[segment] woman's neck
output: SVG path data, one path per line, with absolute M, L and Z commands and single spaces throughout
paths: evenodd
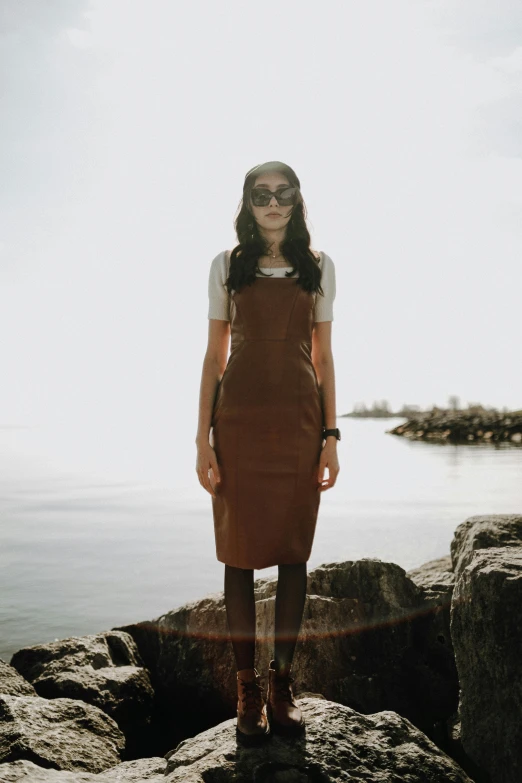
M 266 241 L 269 247 L 268 254 L 272 257 L 279 258 L 281 254 L 281 247 L 286 235 L 286 226 L 282 229 L 274 230 L 272 231 L 264 229 L 259 230 L 261 234 Z

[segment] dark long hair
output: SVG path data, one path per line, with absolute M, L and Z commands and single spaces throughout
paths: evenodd
M 298 199 L 292 210 L 291 217 L 287 224 L 285 238 L 279 248 L 292 267 L 285 276 L 290 278 L 298 270 L 299 276 L 295 281 L 306 291 L 323 293 L 320 283 L 321 279 L 321 271 L 318 261 L 310 248 L 311 237 L 306 224 L 306 208 L 300 189 L 300 181 L 291 167 L 279 161 L 271 161 L 254 167 L 246 174 L 243 189 L 243 193 L 234 222 L 238 243 L 231 252 L 229 275 L 225 284 L 230 295 L 232 290 L 239 291 L 246 285 L 252 285 L 256 280 L 256 273 L 260 256 L 269 254 L 269 245 L 259 232 L 259 227 L 250 208 L 250 194 L 257 177 L 263 173 L 276 171 L 286 176 L 292 186 L 299 188 Z

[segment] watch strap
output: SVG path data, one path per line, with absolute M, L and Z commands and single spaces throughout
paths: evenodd
M 327 429 L 323 428 L 322 435 L 323 433 L 323 438 L 325 438 L 330 435 L 331 435 L 335 436 L 337 440 L 341 440 L 341 435 L 340 430 L 339 428 Z

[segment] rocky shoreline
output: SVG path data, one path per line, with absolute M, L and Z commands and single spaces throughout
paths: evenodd
M 386 432 L 390 434 L 406 437 L 412 440 L 421 440 L 434 442 L 455 443 L 509 443 L 513 445 L 522 445 L 522 410 L 503 413 L 497 411 L 449 410 L 435 409 L 430 411 L 410 415 L 407 421 Z
M 519 662 L 522 643 L 522 515 L 472 516 L 457 527 L 447 556 L 406 572 L 400 566 L 373 558 L 324 564 L 309 572 L 304 617 L 293 665 L 294 690 L 306 720 L 306 736 L 292 739 L 273 736 L 263 747 L 246 749 L 237 744 L 235 663 L 227 629 L 223 592 L 184 605 L 157 618 L 90 635 L 22 648 L 7 662 L 0 660 L 0 782 L 46 783 L 181 781 L 185 783 L 315 783 L 381 780 L 414 783 L 519 783 L 522 778 L 522 669 Z M 276 578 L 262 578 L 255 581 L 257 636 L 256 666 L 265 678 L 271 654 Z

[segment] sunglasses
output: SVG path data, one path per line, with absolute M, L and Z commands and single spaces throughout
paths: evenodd
M 252 202 L 254 206 L 263 207 L 268 206 L 271 200 L 272 196 L 275 196 L 279 206 L 285 206 L 294 205 L 297 201 L 299 190 L 297 187 L 292 187 L 284 186 L 273 193 L 265 188 L 253 188 L 251 192 Z

